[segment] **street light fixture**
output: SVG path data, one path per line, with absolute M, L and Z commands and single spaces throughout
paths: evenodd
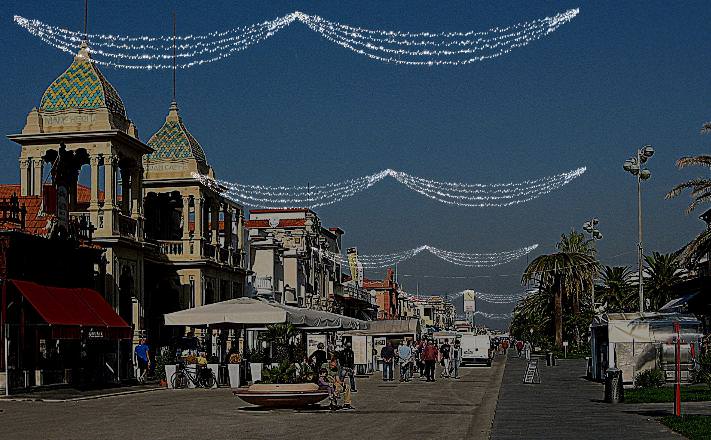
M 642 166 L 654 155 L 654 148 L 650 145 L 646 145 L 637 150 L 635 157 L 630 158 L 623 163 L 623 169 L 633 175 L 637 178 L 638 217 L 638 274 L 639 296 L 639 305 L 640 313 L 644 313 L 644 297 L 643 274 L 643 239 L 642 216 L 641 182 L 651 177 L 651 172 Z
M 596 218 L 594 218 L 589 221 L 585 222 L 582 227 L 584 231 L 590 234 L 593 246 L 593 250 L 595 250 L 595 245 L 597 240 L 600 240 L 604 237 L 597 227 L 600 221 Z M 596 310 L 595 295 L 595 278 L 593 274 L 591 285 L 591 299 L 593 312 L 594 314 Z

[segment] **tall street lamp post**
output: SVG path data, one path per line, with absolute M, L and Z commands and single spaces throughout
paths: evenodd
M 583 224 L 583 230 L 591 235 L 591 237 L 594 253 L 596 250 L 595 245 L 597 240 L 600 240 L 604 237 L 597 227 L 600 221 L 596 218 L 594 218 L 589 221 Z M 591 286 L 591 301 L 594 314 L 596 312 L 595 293 L 595 275 L 592 275 Z
M 652 173 L 643 165 L 654 155 L 654 150 L 651 145 L 647 145 L 637 150 L 635 156 L 625 161 L 623 165 L 623 169 L 629 172 L 636 177 L 637 181 L 638 215 L 638 274 L 639 296 L 639 307 L 640 313 L 644 313 L 644 297 L 643 274 L 643 240 L 642 215 L 641 182 L 650 178 Z

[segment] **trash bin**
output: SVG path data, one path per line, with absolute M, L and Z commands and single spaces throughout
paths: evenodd
M 623 387 L 622 370 L 615 368 L 610 368 L 606 370 L 605 377 L 605 402 L 610 403 L 618 403 L 624 401 L 624 391 Z
M 556 366 L 554 354 L 551 352 L 547 352 L 546 355 L 546 365 L 549 366 Z

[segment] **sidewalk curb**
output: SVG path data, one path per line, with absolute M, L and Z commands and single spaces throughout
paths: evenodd
M 4 397 L 0 398 L 0 401 L 30 402 L 45 402 L 50 403 L 73 402 L 92 400 L 136 394 L 147 393 L 167 389 L 162 387 L 155 387 L 157 388 L 152 388 L 137 390 L 133 390 L 111 393 L 65 399 L 38 398 L 24 397 L 17 398 L 9 397 Z

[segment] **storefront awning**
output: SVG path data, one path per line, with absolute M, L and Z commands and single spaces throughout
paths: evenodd
M 212 326 L 228 324 L 236 324 L 256 326 L 287 322 L 297 326 L 315 329 L 366 329 L 368 324 L 364 321 L 328 312 L 283 305 L 278 303 L 249 298 L 238 298 L 171 313 L 164 315 L 166 325 L 192 326 Z
M 166 325 L 192 326 L 200 326 L 226 324 L 262 325 L 286 322 L 286 311 L 272 306 L 262 301 L 249 298 L 238 298 L 171 313 L 164 315 Z
M 131 328 L 113 309 L 97 291 L 86 288 L 64 288 L 45 286 L 30 281 L 10 280 L 10 282 L 47 324 L 59 330 L 53 333 L 53 337 L 62 338 L 79 338 L 81 332 L 76 330 L 85 329 L 89 332 L 86 336 L 93 338 L 127 339 L 131 337 Z

